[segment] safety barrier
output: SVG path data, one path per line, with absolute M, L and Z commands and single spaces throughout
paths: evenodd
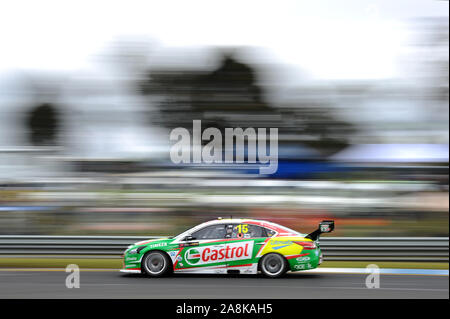
M 320 246 L 323 252 L 325 260 L 350 261 L 426 261 L 448 262 L 449 250 L 449 237 L 443 237 L 434 238 L 430 237 L 324 237 L 320 238 Z M 0 235 L 0 256 L 55 256 L 120 257 L 125 249 L 131 244 L 142 240 L 160 238 L 156 236 L 139 237 L 135 236 L 68 236 Z

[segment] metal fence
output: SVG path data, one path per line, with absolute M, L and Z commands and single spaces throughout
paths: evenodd
M 324 237 L 319 240 L 325 260 L 346 261 L 425 261 L 449 262 L 449 237 L 444 237 L 435 238 L 431 237 L 385 237 L 381 238 L 373 237 Z M 160 238 L 155 236 L 143 237 L 117 236 L 30 236 L 0 235 L 0 257 L 11 256 L 55 256 L 116 257 L 120 257 L 128 245 L 146 239 Z

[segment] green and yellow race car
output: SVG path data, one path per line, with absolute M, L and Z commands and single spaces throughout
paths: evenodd
M 288 271 L 296 271 L 314 269 L 321 264 L 323 257 L 318 241 L 320 234 L 330 232 L 334 229 L 334 221 L 321 221 L 318 229 L 307 235 L 268 221 L 248 219 L 223 219 L 219 218 L 196 226 L 174 237 L 142 241 L 129 246 L 124 253 L 124 264 L 122 272 L 133 273 L 142 273 L 156 277 L 167 275 L 173 273 L 215 273 L 219 274 L 230 273 L 255 274 L 259 271 L 271 278 L 280 277 Z

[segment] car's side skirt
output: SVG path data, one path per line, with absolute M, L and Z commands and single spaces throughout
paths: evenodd
M 121 269 L 120 272 L 127 273 L 139 273 L 139 274 L 141 273 L 141 269 Z
M 212 274 L 224 274 L 228 272 L 228 270 L 239 270 L 241 274 L 257 274 L 257 263 L 253 263 L 251 264 L 242 265 L 224 266 L 211 266 L 203 267 L 183 268 L 175 269 L 175 273 L 191 273 Z

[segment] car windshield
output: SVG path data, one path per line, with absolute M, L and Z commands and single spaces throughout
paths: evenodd
M 173 238 L 178 238 L 185 235 L 185 234 L 190 232 L 192 230 L 197 228 L 202 225 L 204 224 L 199 224 L 201 225 L 198 225 L 191 227 L 188 228 L 182 232 L 175 236 L 170 237 Z

